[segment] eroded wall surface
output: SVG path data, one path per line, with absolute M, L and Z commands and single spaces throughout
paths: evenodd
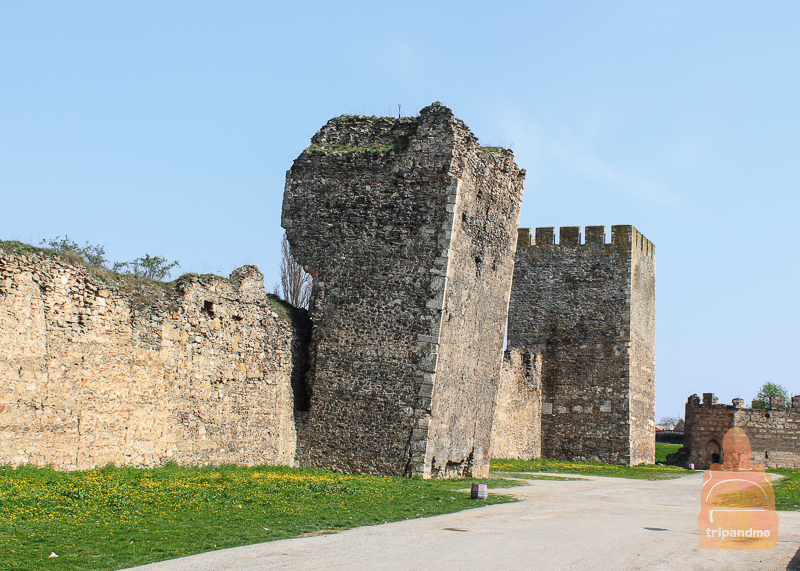
M 301 383 L 304 372 L 293 366 L 292 346 L 303 344 L 303 332 L 273 311 L 263 289 L 263 276 L 252 266 L 235 270 L 230 279 L 187 276 L 179 282 L 172 302 L 140 311 L 132 306 L 130 296 L 89 276 L 83 268 L 40 254 L 18 255 L 0 253 L 0 463 L 49 465 L 64 470 L 85 469 L 112 463 L 119 465 L 152 466 L 171 460 L 183 463 L 293 464 L 297 442 L 294 427 L 292 375 Z
M 654 248 L 633 226 L 612 226 L 611 243 L 605 243 L 605 226 L 589 226 L 582 244 L 580 227 L 561 227 L 557 244 L 554 228 L 537 228 L 533 241 L 529 229 L 521 229 L 517 248 L 509 316 L 508 348 L 542 357 L 541 455 L 552 459 L 597 461 L 625 464 L 654 461 Z
M 307 464 L 349 472 L 432 476 L 479 475 L 487 473 L 491 422 L 501 363 L 501 353 L 524 171 L 518 169 L 509 150 L 481 148 L 472 133 L 441 104 L 433 104 L 413 119 L 342 117 L 331 120 L 312 139 L 312 145 L 301 154 L 287 174 L 282 220 L 294 256 L 314 278 L 312 310 L 313 324 L 309 378 L 310 408 L 303 426 L 302 459 Z
M 531 459 L 541 457 L 541 375 L 542 361 L 541 356 L 510 350 L 505 354 L 496 403 L 492 428 L 491 447 L 491 457 L 498 458 Z
M 768 468 L 800 468 L 800 396 L 793 396 L 791 406 L 787 408 L 782 398 L 775 398 L 768 409 L 744 408 L 742 399 L 734 399 L 731 405 L 719 404 L 713 393 L 704 393 L 702 403 L 697 395 L 692 395 L 687 401 L 685 412 L 684 447 L 687 453 L 685 463 L 693 463 L 696 469 L 708 469 L 713 461 L 712 454 L 719 453 L 721 463 L 725 455 L 723 438 L 730 428 L 741 427 L 748 436 L 752 453 L 750 462 Z

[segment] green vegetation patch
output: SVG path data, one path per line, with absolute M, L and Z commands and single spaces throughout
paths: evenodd
M 407 147 L 407 143 L 397 143 L 399 144 L 385 145 L 381 146 L 377 145 L 371 146 L 354 146 L 340 145 L 326 146 L 312 145 L 309 150 L 316 152 L 321 152 L 326 154 L 341 155 L 347 154 L 366 153 L 384 154 L 393 151 L 398 151 Z
M 10 254 L 17 254 L 15 255 L 34 253 L 39 253 L 45 251 L 41 248 L 17 241 L 8 241 L 0 240 L 0 250 Z
M 278 314 L 280 318 L 291 321 L 296 325 L 303 327 L 310 325 L 310 319 L 307 309 L 296 307 L 287 301 L 272 293 L 266 293 L 268 300 L 273 311 Z
M 178 262 L 169 263 L 164 258 L 146 255 L 131 262 L 120 264 L 114 264 L 114 270 L 106 267 L 107 262 L 103 246 L 93 245 L 87 242 L 85 246 L 81 246 L 66 237 L 41 242 L 51 247 L 39 247 L 16 241 L 0 241 L 0 250 L 9 254 L 20 255 L 37 254 L 45 258 L 56 258 L 77 267 L 83 267 L 87 274 L 110 289 L 115 289 L 129 299 L 132 309 L 141 313 L 159 313 L 176 309 L 171 301 L 177 281 L 161 281 Z M 117 271 L 128 267 L 128 272 Z
M 446 513 L 487 505 L 516 501 L 511 496 L 490 494 L 488 500 L 472 501 L 468 491 L 472 480 L 430 480 L 338 474 L 320 470 L 261 466 L 182 467 L 171 465 L 153 469 L 115 468 L 111 466 L 96 470 L 67 473 L 32 467 L 0 467 L 0 569 L 50 569 L 93 570 L 118 569 L 212 550 Z M 492 488 L 516 485 L 508 480 L 482 480 Z M 53 551 L 59 558 L 48 558 Z
M 563 481 L 578 481 L 582 480 L 586 482 L 587 478 L 575 477 L 566 477 L 547 475 L 534 474 L 530 473 L 504 472 L 497 472 L 492 474 L 498 477 L 518 478 L 530 480 L 540 480 Z
M 775 497 L 775 509 L 781 511 L 800 511 L 800 470 L 794 469 L 767 469 L 769 473 L 782 475 L 783 478 L 773 480 L 772 484 Z M 748 506 L 759 505 L 760 496 L 753 496 L 745 492 L 728 493 L 720 498 L 725 505 L 737 505 Z
M 663 443 L 656 442 L 655 447 L 655 459 L 656 463 L 665 463 L 667 455 L 677 452 L 682 446 L 681 444 L 677 444 Z
M 773 488 L 775 495 L 775 506 L 777 510 L 788 511 L 800 511 L 800 470 L 794 469 L 769 469 L 768 472 L 783 475 L 783 478 L 773 483 Z
M 607 464 L 591 462 L 569 462 L 541 459 L 527 460 L 505 459 L 491 459 L 491 469 L 495 471 L 510 472 L 538 472 L 579 474 L 637 479 L 671 479 L 695 473 L 678 467 L 650 465 L 628 466 Z
M 342 115 L 331 119 L 330 122 L 341 123 L 350 123 L 359 120 L 381 120 L 395 122 L 414 122 L 418 118 L 409 116 L 403 117 L 381 116 L 377 116 L 373 115 L 369 116 L 361 115 Z

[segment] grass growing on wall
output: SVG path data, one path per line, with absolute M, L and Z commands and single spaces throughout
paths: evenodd
M 486 501 L 470 501 L 468 492 L 456 491 L 469 487 L 469 480 L 430 480 L 343 475 L 319 470 L 261 466 L 252 468 L 231 466 L 186 468 L 173 465 L 155 469 L 111 468 L 69 473 L 42 468 L 24 467 L 16 469 L 0 466 L 0 569 L 38 569 L 93 570 L 116 569 L 223 548 L 446 513 L 485 505 L 515 501 L 509 496 L 491 494 Z M 494 488 L 515 484 L 508 481 L 484 481 Z M 48 558 L 53 551 L 59 558 Z

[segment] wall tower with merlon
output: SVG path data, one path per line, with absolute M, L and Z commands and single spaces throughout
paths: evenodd
M 599 461 L 622 464 L 653 463 L 654 456 L 655 263 L 655 247 L 631 225 L 612 226 L 610 243 L 605 242 L 605 226 L 588 226 L 582 243 L 580 227 L 561 227 L 557 244 L 554 228 L 536 228 L 534 237 L 527 227 L 519 230 L 508 322 L 508 350 L 541 357 L 541 456 L 554 459 Z
M 751 450 L 750 462 L 768 468 L 800 468 L 800 396 L 793 396 L 788 404 L 781 396 L 773 396 L 765 409 L 745 408 L 743 399 L 734 398 L 731 405 L 720 404 L 714 393 L 703 393 L 702 400 L 696 394 L 688 397 L 685 412 L 684 446 L 674 457 L 673 463 L 685 466 L 693 464 L 696 469 L 709 469 L 712 463 L 721 463 L 725 461 L 724 436 L 732 427 L 741 427 L 748 437 Z
M 307 387 L 311 402 L 303 423 L 300 456 L 304 464 L 348 472 L 432 477 L 455 476 L 485 476 L 488 471 L 490 432 L 498 383 L 524 176 L 508 150 L 480 147 L 473 133 L 444 106 L 435 102 L 414 118 L 339 117 L 331 120 L 318 132 L 287 174 L 282 220 L 293 255 L 314 278 L 312 308 L 313 330 Z

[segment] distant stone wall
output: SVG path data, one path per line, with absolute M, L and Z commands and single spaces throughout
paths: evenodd
M 532 355 L 511 350 L 505 353 L 498 391 L 492 430 L 491 449 L 491 457 L 498 458 L 532 459 L 541 457 L 541 375 L 542 361 L 540 355 Z
M 718 454 L 720 462 L 724 461 L 723 437 L 731 427 L 741 427 L 749 438 L 752 454 L 751 462 L 769 468 L 800 468 L 800 396 L 792 397 L 791 407 L 787 408 L 782 398 L 774 396 L 769 409 L 759 409 L 743 408 L 743 399 L 733 399 L 732 405 L 719 404 L 713 393 L 704 393 L 702 404 L 698 395 L 692 395 L 687 401 L 685 412 L 684 451 L 685 464 L 693 463 L 696 469 L 708 469 L 715 458 L 713 454 Z
M 110 462 L 120 465 L 153 466 L 172 460 L 182 463 L 292 464 L 295 460 L 296 440 L 294 425 L 292 374 L 302 386 L 303 360 L 293 362 L 292 345 L 303 355 L 304 331 L 277 315 L 264 294 L 263 277 L 253 265 L 235 271 L 229 279 L 187 276 L 178 283 L 175 297 L 149 309 L 137 306 L 128 293 L 106 285 L 87 274 L 86 269 L 40 254 L 17 255 L 0 253 L 0 464 L 38 464 L 66 470 L 93 468 Z
M 314 276 L 312 337 L 309 375 L 310 409 L 303 425 L 302 462 L 347 472 L 425 476 L 484 475 L 488 472 L 490 432 L 501 362 L 501 354 L 524 172 L 518 169 L 509 150 L 481 148 L 468 128 L 439 103 L 422 110 L 418 118 L 339 117 L 330 121 L 314 137 L 287 174 L 282 220 L 294 257 Z
M 605 243 L 605 226 L 588 226 L 586 230 L 586 241 L 581 243 L 581 227 L 561 227 L 559 244 L 555 244 L 555 228 L 537 228 L 532 242 L 530 229 L 520 229 L 508 321 L 508 349 L 542 357 L 541 455 L 551 459 L 597 461 L 626 464 L 654 461 L 654 376 L 655 266 L 653 245 L 632 226 L 612 226 L 611 244 Z

